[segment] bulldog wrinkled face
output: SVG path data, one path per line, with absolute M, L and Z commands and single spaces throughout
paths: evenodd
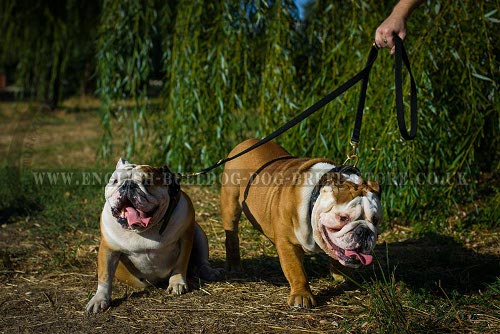
M 168 201 L 168 188 L 166 185 L 164 173 L 160 168 L 156 168 L 146 165 L 138 165 L 132 164 L 120 158 L 105 190 L 105 197 L 110 205 L 112 214 L 125 229 L 143 230 L 153 223 L 159 207 Z
M 372 181 L 364 181 L 360 176 L 333 173 L 321 190 L 312 212 L 312 223 L 315 242 L 331 257 L 338 260 L 342 265 L 355 268 L 361 265 L 369 265 L 373 259 L 371 253 L 376 244 L 378 233 L 377 224 L 381 219 L 381 211 L 379 185 Z

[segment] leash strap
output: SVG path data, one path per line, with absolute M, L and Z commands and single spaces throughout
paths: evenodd
M 365 104 L 367 87 L 369 78 L 369 74 L 372 66 L 377 57 L 378 53 L 378 47 L 374 44 L 371 49 L 365 66 L 366 72 L 363 72 L 361 87 L 357 110 L 355 119 L 355 123 L 351 138 L 351 143 L 359 143 L 359 140 L 361 129 L 363 113 Z
M 361 80 L 362 82 L 355 122 L 351 140 L 351 143 L 357 144 L 359 142 L 363 113 L 366 97 L 366 93 L 370 71 L 377 57 L 378 51 L 378 47 L 373 43 L 365 67 L 354 76 L 339 87 L 280 127 L 276 130 L 253 145 L 242 151 L 232 156 L 220 160 L 216 163 L 198 172 L 182 175 L 188 177 L 205 174 L 214 169 L 249 152 L 274 139 L 304 120 L 345 92 Z M 398 124 L 403 138 L 407 140 L 415 138 L 417 126 L 416 99 L 417 101 L 416 86 L 413 77 L 411 73 L 409 61 L 401 39 L 396 35 L 394 35 L 394 42 L 396 47 L 395 60 L 396 102 Z M 407 133 L 404 117 L 404 113 L 402 87 L 402 77 L 401 73 L 402 65 L 402 60 L 410 73 L 411 85 L 411 127 L 410 134 Z
M 308 108 L 276 130 L 250 147 L 232 156 L 220 160 L 216 163 L 198 172 L 187 175 L 188 176 L 194 176 L 204 174 L 255 149 L 264 144 L 274 139 L 301 122 L 329 103 L 349 89 L 359 81 L 365 78 L 366 83 L 367 83 L 370 70 L 377 56 L 377 48 L 373 45 L 366 65 L 360 72 L 336 89 Z M 366 96 L 366 91 L 362 95 Z M 364 104 L 364 98 L 363 100 L 363 106 Z

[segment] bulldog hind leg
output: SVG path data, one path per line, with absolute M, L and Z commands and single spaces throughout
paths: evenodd
M 222 222 L 225 233 L 226 265 L 226 270 L 229 272 L 234 272 L 241 271 L 241 262 L 239 246 L 238 226 L 241 217 L 242 209 L 239 200 L 239 186 L 230 185 L 228 186 L 223 186 L 221 190 L 221 199 L 220 197 Z
M 223 268 L 212 268 L 209 262 L 209 249 L 207 236 L 200 226 L 196 222 L 194 233 L 194 240 L 193 247 L 190 259 L 190 268 L 193 269 L 195 276 L 208 281 L 214 281 L 219 280 L 223 273 Z

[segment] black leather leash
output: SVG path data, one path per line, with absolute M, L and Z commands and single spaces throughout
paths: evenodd
M 360 81 L 362 81 L 354 127 L 351 138 L 351 144 L 353 148 L 346 161 L 356 159 L 355 166 L 357 162 L 356 148 L 358 147 L 367 87 L 370 73 L 372 66 L 376 59 L 378 54 L 378 48 L 374 42 L 370 51 L 365 67 L 358 73 L 335 90 L 333 91 L 267 136 L 248 148 L 230 157 L 223 159 L 212 165 L 197 172 L 180 175 L 183 177 L 190 177 L 205 174 L 218 167 L 249 152 L 274 139 L 304 120 L 345 92 Z M 410 63 L 401 38 L 395 34 L 393 38 L 395 45 L 395 78 L 396 100 L 397 119 L 401 135 L 405 140 L 411 140 L 415 138 L 417 129 L 417 94 L 415 82 L 411 72 Z M 403 100 L 402 83 L 402 64 L 404 64 L 409 74 L 411 82 L 410 91 L 410 116 L 411 126 L 409 134 L 406 128 Z
M 412 74 L 409 60 L 401 38 L 395 33 L 392 38 L 395 45 L 395 62 L 394 71 L 395 75 L 396 107 L 398 125 L 402 138 L 406 140 L 412 140 L 416 137 L 417 127 L 417 93 L 415 81 Z M 344 163 L 344 166 L 350 159 L 354 161 L 353 165 L 356 166 L 358 160 L 357 149 L 359 142 L 367 87 L 370 71 L 368 70 L 362 81 L 359 101 L 355 119 L 355 123 L 350 142 L 352 148 L 351 152 L 347 154 L 347 159 Z M 410 80 L 410 133 L 408 133 L 406 126 L 403 100 L 402 77 L 402 64 L 403 62 L 409 74 Z M 374 61 L 376 59 L 378 48 L 374 42 L 366 66 L 368 68 L 372 56 Z
M 395 51 L 395 78 L 396 100 L 397 117 L 399 129 L 402 136 L 405 140 L 412 140 L 416 137 L 417 131 L 417 91 L 415 81 L 412 74 L 409 60 L 401 39 L 395 34 L 393 39 L 396 46 Z M 402 85 L 402 62 L 403 62 L 410 76 L 410 133 L 407 132 L 404 111 Z

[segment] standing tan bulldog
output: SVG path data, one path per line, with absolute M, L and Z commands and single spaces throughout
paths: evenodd
M 189 263 L 195 267 L 200 278 L 215 280 L 220 274 L 220 270 L 211 268 L 208 261 L 208 243 L 205 233 L 195 221 L 195 215 L 191 200 L 180 188 L 175 176 L 164 167 L 156 168 L 146 165 L 136 165 L 120 159 L 105 189 L 105 203 L 101 217 L 101 241 L 98 253 L 98 287 L 95 295 L 88 303 L 86 308 L 89 313 L 99 313 L 110 306 L 113 276 L 133 287 L 143 288 L 151 284 L 168 279 L 167 292 L 178 295 L 187 292 L 188 288 L 186 277 Z
M 335 166 L 332 161 L 324 159 L 294 158 L 278 144 L 269 142 L 226 164 L 223 175 L 221 195 L 222 222 L 226 235 L 226 250 L 227 270 L 238 270 L 240 263 L 238 225 L 242 210 L 256 228 L 262 232 L 275 244 L 282 269 L 291 287 L 291 292 L 288 301 L 289 306 L 309 308 L 316 305 L 308 283 L 303 263 L 304 254 L 322 251 L 345 266 L 354 268 L 372 263 L 371 253 L 376 243 L 378 232 L 376 225 L 381 220 L 381 207 L 379 199 L 379 187 L 376 182 L 363 180 L 355 167 Z M 228 156 L 233 156 L 256 143 L 257 139 L 250 139 L 238 145 Z

